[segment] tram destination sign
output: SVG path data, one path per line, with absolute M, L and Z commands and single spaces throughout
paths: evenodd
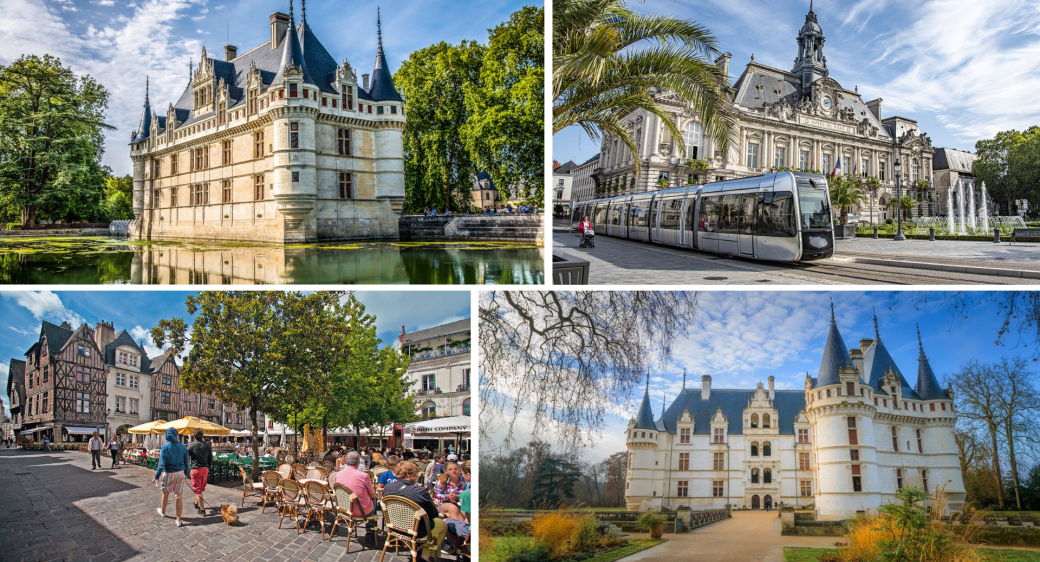
M 798 114 L 797 116 L 799 125 L 803 125 L 854 135 L 857 131 L 856 127 L 844 124 L 826 120 Z

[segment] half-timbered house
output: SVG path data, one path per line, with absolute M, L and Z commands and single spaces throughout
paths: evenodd
M 16 436 L 22 430 L 24 410 L 24 406 L 26 401 L 25 382 L 25 361 L 12 358 L 9 365 L 9 374 L 7 388 L 7 393 L 9 401 L 9 408 L 11 416 L 12 428 Z
M 169 421 L 181 418 L 181 392 L 179 368 L 172 350 L 167 350 L 162 355 L 149 359 L 152 368 L 151 379 L 151 399 L 152 419 Z

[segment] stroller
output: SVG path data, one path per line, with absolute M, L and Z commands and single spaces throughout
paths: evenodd
M 587 229 L 580 234 L 580 239 L 579 248 L 594 248 L 594 237 L 595 235 L 593 229 Z

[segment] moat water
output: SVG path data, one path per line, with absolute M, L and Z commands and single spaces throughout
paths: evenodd
M 0 283 L 13 284 L 429 284 L 544 284 L 544 247 L 531 243 L 473 241 L 331 242 L 276 246 L 245 243 L 209 243 L 170 241 L 129 241 L 125 238 L 103 237 L 46 237 L 18 238 L 0 238 Z

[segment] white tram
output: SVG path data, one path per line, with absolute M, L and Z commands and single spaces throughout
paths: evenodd
M 830 258 L 834 253 L 833 227 L 827 180 L 823 175 L 798 172 L 782 172 L 700 185 L 694 185 L 578 203 L 572 214 L 572 228 L 576 230 L 579 220 L 588 215 L 597 234 L 762 260 L 793 262 Z

